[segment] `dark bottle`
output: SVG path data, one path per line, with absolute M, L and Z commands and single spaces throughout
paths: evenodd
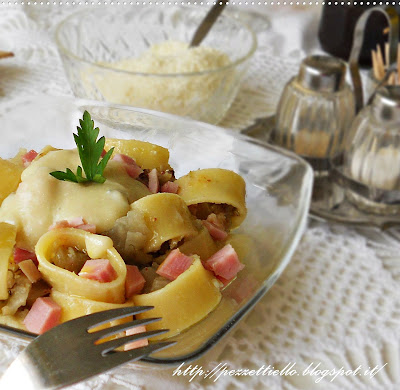
M 355 25 L 360 15 L 366 10 L 373 6 L 361 5 L 329 5 L 325 4 L 323 8 L 319 28 L 319 40 L 322 48 L 330 54 L 348 61 L 352 44 L 353 36 Z M 381 45 L 382 51 L 385 42 L 387 42 L 388 34 L 383 32 L 388 26 L 387 20 L 383 14 L 377 13 L 373 13 L 368 20 L 365 32 L 363 46 L 360 56 L 359 63 L 364 66 L 371 66 L 371 50 L 376 48 L 377 44 Z M 400 15 L 400 5 L 393 6 Z

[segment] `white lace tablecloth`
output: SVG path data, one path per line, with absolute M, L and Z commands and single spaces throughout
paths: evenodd
M 223 376 L 216 381 L 198 376 L 189 382 L 189 376 L 173 376 L 173 369 L 159 370 L 139 370 L 130 364 L 73 387 L 77 389 L 242 389 L 329 390 L 400 389 L 400 242 L 390 235 L 370 229 L 356 230 L 342 226 L 311 222 L 291 262 L 279 280 L 248 316 L 221 342 L 195 364 L 207 371 L 224 362 L 231 369 L 257 369 L 270 365 L 282 370 L 288 363 L 294 363 L 298 375 Z M 221 125 L 237 129 L 250 125 L 256 118 L 273 113 L 280 93 L 287 80 L 296 72 L 300 59 L 316 46 L 316 35 L 319 7 L 311 6 L 294 9 L 288 6 L 247 6 L 244 11 L 257 11 L 270 16 L 270 29 L 258 31 L 259 47 L 236 101 Z M 52 37 L 55 25 L 74 7 L 66 5 L 35 5 L 0 5 L 0 50 L 12 50 L 16 57 L 0 61 L 0 107 L 14 97 L 38 94 L 71 95 Z M 363 371 L 385 365 L 377 375 L 355 375 L 327 377 L 317 384 L 315 376 L 301 374 L 310 363 L 319 364 L 319 369 L 354 369 L 361 365 Z M 0 336 L 0 371 L 4 370 L 21 349 L 21 345 L 12 338 Z M 7 142 L 7 134 L 1 133 L 1 142 Z

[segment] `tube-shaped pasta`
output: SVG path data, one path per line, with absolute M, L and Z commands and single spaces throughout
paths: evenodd
M 4 199 L 9 195 L 16 190 L 21 180 L 21 174 L 23 170 L 22 167 L 7 160 L 0 159 L 0 206 Z
M 88 299 L 70 295 L 53 289 L 50 296 L 54 301 L 62 307 L 61 322 L 65 322 L 82 316 L 98 312 L 117 308 L 133 306 L 133 302 L 125 303 L 112 303 L 100 302 Z
M 133 306 L 133 302 L 122 304 L 99 302 L 62 293 L 53 289 L 50 296 L 62 308 L 60 321 L 61 323 L 86 315 L 102 311 L 125 307 Z M 111 321 L 96 327 L 92 331 L 96 331 L 114 326 L 131 321 L 132 321 L 132 315 L 124 318 Z M 116 338 L 117 336 L 110 336 L 101 340 L 104 342 Z
M 185 203 L 182 198 L 175 194 L 165 193 L 159 193 L 144 197 L 133 203 L 131 206 L 132 211 L 139 210 L 144 216 L 145 223 L 148 227 L 151 234 L 144 247 L 144 252 L 154 252 L 160 249 L 162 244 L 170 240 L 177 242 L 184 238 L 193 237 L 198 233 L 193 224 L 193 219 Z
M 108 237 L 98 235 L 87 232 L 83 230 L 70 228 L 52 230 L 43 235 L 39 240 L 35 248 L 37 257 L 39 262 L 39 269 L 43 277 L 54 289 L 64 293 L 97 301 L 112 303 L 121 303 L 125 301 L 125 290 L 126 266 L 122 258 L 113 247 L 112 240 Z M 73 247 L 81 251 L 86 251 L 90 258 L 104 258 L 109 260 L 117 275 L 116 279 L 109 282 L 101 282 L 84 278 L 79 276 L 74 273 L 59 267 L 51 262 L 52 255 L 59 246 Z
M 133 158 L 140 167 L 144 169 L 151 169 L 155 168 L 162 172 L 171 168 L 168 163 L 169 159 L 169 152 L 166 148 L 147 142 L 135 140 L 129 140 L 106 138 L 105 148 L 108 150 L 114 147 L 114 153 L 119 153 L 127 155 Z
M 0 222 L 0 300 L 4 300 L 9 298 L 8 285 L 7 280 L 7 276 L 9 263 L 15 243 L 16 239 L 16 234 L 17 230 L 15 226 L 7 223 Z
M 138 318 L 162 317 L 162 320 L 146 326 L 148 330 L 163 329 L 169 329 L 169 332 L 153 338 L 156 339 L 163 339 L 174 336 L 201 320 L 213 310 L 217 306 L 221 299 L 221 295 L 219 287 L 219 282 L 213 277 L 212 273 L 206 270 L 197 256 L 192 265 L 174 280 L 161 289 L 147 294 L 136 295 L 133 298 L 135 305 L 149 305 L 155 307 L 151 311 L 135 315 Z
M 245 183 L 242 177 L 232 171 L 218 168 L 210 168 L 193 171 L 175 181 L 179 186 L 178 193 L 188 206 L 208 204 L 212 205 L 220 205 L 221 207 L 217 206 L 218 210 L 213 210 L 210 212 L 221 212 L 227 215 L 231 220 L 231 229 L 239 226 L 246 217 L 247 211 L 245 204 Z M 226 206 L 232 206 L 233 210 L 230 212 Z

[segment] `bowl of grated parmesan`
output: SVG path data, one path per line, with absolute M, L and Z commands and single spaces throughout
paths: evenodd
M 200 46 L 189 48 L 189 43 L 195 30 L 208 10 L 200 6 L 185 7 L 173 6 L 138 6 L 131 9 L 100 8 L 79 12 L 70 16 L 58 25 L 55 36 L 59 51 L 67 77 L 75 96 L 160 111 L 215 124 L 222 119 L 234 100 L 257 44 L 255 35 L 250 28 L 239 20 L 222 14 Z

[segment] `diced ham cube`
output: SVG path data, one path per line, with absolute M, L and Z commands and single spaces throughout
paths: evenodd
M 24 166 L 25 167 L 29 166 L 32 161 L 37 157 L 38 153 L 34 150 L 30 150 L 30 151 L 23 155 L 22 158 L 22 162 Z
M 50 230 L 64 228 L 68 228 L 68 227 L 80 229 L 93 233 L 96 233 L 96 225 L 87 223 L 86 220 L 81 217 L 77 217 L 70 220 L 64 220 L 58 221 L 50 226 L 49 229 Z
M 59 229 L 64 228 L 71 227 L 68 221 L 66 220 L 62 220 L 54 223 L 49 227 L 49 230 Z
M 137 266 L 132 265 L 128 265 L 126 266 L 127 270 L 127 274 L 125 284 L 125 295 L 127 299 L 131 298 L 134 295 L 139 294 L 142 290 L 145 284 L 146 280 L 140 272 Z
M 69 225 L 69 227 L 76 227 L 80 225 L 86 224 L 85 218 L 84 220 L 83 217 L 75 217 L 77 218 L 73 218 L 67 221 Z
M 175 182 L 167 181 L 167 182 L 163 184 L 161 188 L 161 192 L 172 193 L 177 194 L 179 187 L 177 183 Z
M 207 216 L 207 222 L 211 223 L 217 227 L 221 229 L 224 229 L 224 222 L 226 222 L 226 216 L 220 213 L 218 216 L 214 213 L 212 213 Z
M 88 232 L 95 234 L 96 232 L 96 225 L 92 224 L 83 224 L 75 227 L 75 228 L 87 231 Z
M 41 279 L 41 274 L 38 269 L 34 263 L 31 259 L 27 259 L 29 260 L 24 260 L 19 263 L 19 267 L 31 283 L 34 283 Z
M 98 281 L 103 283 L 106 282 L 110 282 L 115 279 L 116 279 L 117 275 L 116 271 L 114 269 L 110 263 L 108 259 L 91 259 L 86 261 L 84 265 L 78 275 L 85 278 Z
M 112 159 L 116 161 L 118 161 L 126 164 L 133 165 L 137 165 L 135 160 L 132 158 L 124 154 L 116 153 L 113 157 Z
M 136 179 L 143 171 L 139 166 L 135 164 L 136 165 L 125 165 L 125 169 L 128 175 L 134 179 Z
M 17 264 L 18 264 L 23 261 L 29 259 L 33 261 L 35 265 L 38 265 L 38 261 L 35 253 L 19 248 L 15 247 L 13 253 L 14 262 Z
M 26 327 L 28 331 L 38 334 L 41 334 L 52 328 L 60 323 L 61 315 L 61 307 L 56 303 L 49 297 L 41 297 L 37 298 L 32 307 L 25 318 L 23 322 Z
M 155 192 L 156 194 L 159 190 L 159 183 L 158 174 L 156 169 L 152 169 L 149 173 L 149 182 L 148 187 L 150 192 L 154 194 Z
M 255 291 L 256 290 L 259 283 L 253 275 L 249 274 L 250 275 L 247 275 L 239 281 L 235 282 L 237 283 L 235 287 L 236 288 L 231 291 L 231 296 L 236 302 L 240 304 L 243 301 L 252 295 Z
M 175 280 L 176 278 L 190 267 L 193 261 L 193 258 L 185 255 L 186 254 L 181 253 L 179 249 L 174 249 L 176 250 L 172 250 L 166 258 L 157 269 L 156 273 L 170 280 Z
M 124 164 L 125 169 L 128 175 L 135 179 L 140 175 L 143 171 L 140 166 L 137 165 L 135 160 L 132 158 L 126 155 L 122 154 L 115 154 L 113 158 L 114 161 L 118 161 Z
M 229 280 L 235 277 L 239 271 L 243 269 L 244 265 L 240 262 L 237 254 L 233 247 L 229 243 L 220 250 L 210 257 L 206 262 L 206 268 L 212 270 L 216 276 L 219 276 L 225 279 Z
M 228 233 L 224 230 L 218 227 L 212 223 L 203 220 L 202 223 L 207 229 L 210 235 L 214 240 L 219 241 L 224 241 L 228 237 Z
M 139 340 L 129 343 L 124 346 L 124 350 L 126 351 L 146 346 L 149 345 L 147 337 L 143 339 Z M 145 325 L 142 325 L 126 330 L 126 336 L 142 333 L 147 331 Z
M 222 284 L 222 288 L 224 288 L 228 286 L 236 277 L 233 278 L 228 280 L 229 279 L 226 279 L 220 276 L 216 276 L 216 277 Z

